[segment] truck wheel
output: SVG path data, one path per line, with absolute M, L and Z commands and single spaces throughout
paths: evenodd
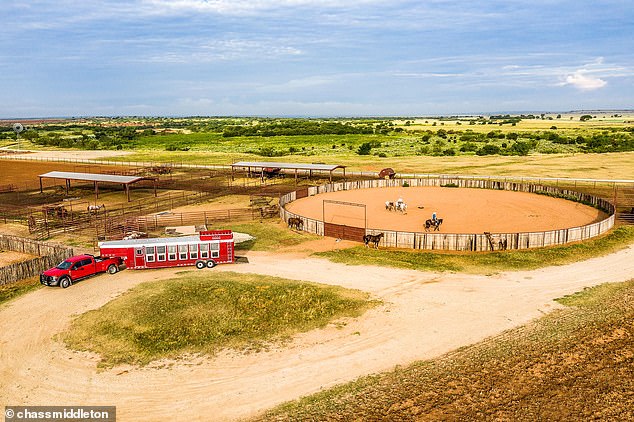
M 109 265 L 107 270 L 109 274 L 114 274 L 119 271 L 118 270 L 117 266 L 113 264 Z
M 208 268 L 212 268 L 216 266 L 216 262 L 214 260 L 210 260 L 206 262 L 207 269 Z
M 65 289 L 67 288 L 72 284 L 70 279 L 67 277 L 63 277 L 59 282 L 60 287 Z
M 205 263 L 206 262 L 198 260 L 200 261 L 196 261 L 195 265 L 197 269 L 201 269 L 205 268 Z

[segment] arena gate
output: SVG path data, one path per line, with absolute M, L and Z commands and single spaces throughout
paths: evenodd
M 363 242 L 363 238 L 366 233 L 367 225 L 367 212 L 365 204 L 331 200 L 323 200 L 322 219 L 324 223 L 324 235 L 330 237 L 359 242 Z M 326 213 L 327 204 L 331 207 L 335 207 L 339 206 L 348 207 L 362 211 L 362 218 L 360 215 L 358 220 L 361 220 L 363 227 L 357 227 L 333 223 L 335 222 L 327 222 Z M 331 216 L 332 219 L 335 216 Z
M 365 234 L 365 228 L 353 227 L 349 226 L 330 223 L 324 223 L 324 236 L 331 237 L 345 240 L 349 240 L 359 242 L 363 242 L 363 238 Z

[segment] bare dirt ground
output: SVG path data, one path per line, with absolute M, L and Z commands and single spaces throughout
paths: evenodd
M 259 353 L 243 354 L 227 352 L 213 358 L 192 357 L 175 362 L 162 362 L 147 368 L 121 367 L 98 371 L 96 356 L 68 350 L 54 338 L 67 328 L 74 315 L 99 307 L 128 289 L 144 281 L 159 281 L 177 273 L 180 269 L 125 271 L 112 276 L 104 275 L 80 283 L 67 290 L 55 288 L 40 289 L 0 307 L 0 405 L 40 405 L 49 404 L 116 405 L 121 420 L 228 420 L 255 415 L 272 406 L 367 374 L 385 370 L 417 360 L 431 358 L 525 323 L 560 306 L 551 300 L 593 285 L 630 279 L 634 273 L 634 249 L 634 245 L 617 253 L 570 265 L 487 276 L 423 272 L 366 266 L 348 266 L 314 258 L 249 252 L 250 264 L 217 266 L 210 275 L 218 271 L 251 272 L 337 285 L 368 291 L 384 303 L 360 317 L 297 336 L 289 344 Z
M 581 226 L 600 221 L 608 216 L 598 210 L 576 202 L 530 193 L 482 189 L 427 187 L 389 188 L 363 189 L 328 193 L 300 199 L 287 205 L 288 211 L 313 219 L 357 227 L 364 227 L 364 209 L 360 207 L 344 206 L 328 203 L 324 205 L 323 200 L 333 200 L 365 204 L 367 213 L 367 227 L 374 229 L 411 231 L 424 232 L 424 222 L 436 211 L 438 218 L 445 219 L 440 229 L 444 233 L 481 233 L 485 231 L 496 233 L 544 231 Z M 385 209 L 385 201 L 395 201 L 401 197 L 408 206 L 406 214 Z
M 25 261 L 35 257 L 35 256 L 19 252 L 11 251 L 4 251 L 0 250 L 0 267 L 15 263 Z
M 8 160 L 2 159 L 0 162 L 0 184 L 6 185 L 11 184 L 17 185 L 21 189 L 39 189 L 39 175 L 52 171 L 83 172 L 94 173 L 129 170 L 131 167 L 121 166 L 108 166 L 89 164 L 80 164 L 60 162 L 25 161 L 19 160 Z M 43 180 L 44 188 L 55 185 L 64 186 L 64 180 Z M 46 151 L 47 155 L 41 156 L 44 158 L 52 156 Z M 91 157 L 80 157 L 86 159 Z M 74 158 L 69 156 L 68 158 Z

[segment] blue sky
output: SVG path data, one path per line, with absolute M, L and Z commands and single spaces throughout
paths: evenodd
M 422 1 L 252 0 L 120 0 L 114 1 L 28 0 L 4 4 L 0 38 L 0 117 L 151 115 L 186 116 L 190 115 L 405 116 L 521 111 L 564 111 L 582 109 L 634 109 L 634 5 L 631 0 L 521 1 Z

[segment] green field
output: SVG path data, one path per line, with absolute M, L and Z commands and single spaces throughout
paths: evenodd
M 360 246 L 344 249 L 316 253 L 316 255 L 337 262 L 352 265 L 365 265 L 369 264 L 426 271 L 446 271 L 485 274 L 504 271 L 532 270 L 549 265 L 562 265 L 608 254 L 624 248 L 634 242 L 634 226 L 623 226 L 602 237 L 576 244 L 528 250 L 515 250 L 475 253 L 449 253 L 383 249 L 379 250 Z
M 373 305 L 366 293 L 342 288 L 287 280 L 275 277 L 224 272 L 205 275 L 184 272 L 177 278 L 157 283 L 147 281 L 100 308 L 80 315 L 62 337 L 69 347 L 79 350 L 87 350 L 101 354 L 101 366 L 112 366 L 125 363 L 143 365 L 162 358 L 177 358 L 184 354 L 199 353 L 212 355 L 220 350 L 229 348 L 244 351 L 260 350 L 284 341 L 294 334 L 325 326 L 338 318 L 358 316 Z

